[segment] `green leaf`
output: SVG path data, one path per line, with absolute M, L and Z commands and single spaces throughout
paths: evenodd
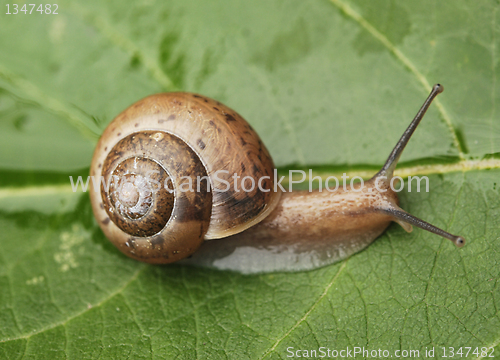
M 5 14 L 15 6 L 2 0 L 0 24 L 0 306 L 0 358 L 155 358 L 272 359 L 307 354 L 298 350 L 339 350 L 360 347 L 370 350 L 419 350 L 419 358 L 443 358 L 443 350 L 472 348 L 467 358 L 487 358 L 481 347 L 500 349 L 499 237 L 500 199 L 496 185 L 500 174 L 500 127 L 497 120 L 499 48 L 498 3 L 494 1 L 441 0 L 410 2 L 384 0 L 228 1 L 173 0 L 164 2 L 58 1 L 58 15 L 31 13 Z M 429 176 L 430 193 L 403 192 L 400 205 L 407 211 L 468 240 L 465 247 L 457 250 L 450 242 L 418 229 L 408 234 L 394 224 L 367 249 L 342 262 L 313 271 L 250 276 L 178 265 L 151 266 L 125 258 L 103 235 L 92 216 L 87 194 L 73 193 L 67 177 L 87 174 L 96 138 L 117 113 L 140 98 L 156 92 L 178 90 L 198 92 L 221 101 L 240 112 L 258 132 L 281 170 L 311 168 L 325 176 L 344 172 L 367 175 L 380 167 L 426 96 L 432 83 L 444 83 L 445 91 L 431 107 L 403 155 L 400 173 L 404 176 L 422 174 Z

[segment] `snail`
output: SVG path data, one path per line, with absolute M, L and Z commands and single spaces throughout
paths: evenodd
M 128 257 L 154 264 L 180 262 L 247 273 L 308 270 L 341 260 L 366 247 L 382 234 L 393 220 L 410 233 L 413 225 L 434 233 L 452 241 L 459 248 L 466 242 L 463 237 L 451 234 L 411 215 L 400 208 L 397 195 L 390 185 L 394 170 L 404 148 L 434 98 L 443 91 L 443 86 L 437 83 L 381 169 L 372 179 L 365 182 L 339 188 L 335 191 L 283 191 L 276 180 L 276 171 L 268 151 L 254 130 L 239 114 L 217 101 L 197 94 L 178 92 L 153 95 L 140 100 L 119 114 L 104 131 L 96 147 L 90 170 L 93 179 L 100 179 L 100 190 L 91 192 L 91 202 L 95 217 L 107 238 Z

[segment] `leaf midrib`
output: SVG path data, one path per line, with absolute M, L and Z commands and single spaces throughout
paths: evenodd
M 480 160 L 466 160 L 451 164 L 443 164 L 421 165 L 396 169 L 395 176 L 399 176 L 404 179 L 410 176 L 421 176 L 459 172 L 463 173 L 481 170 L 500 169 L 500 159 L 484 159 Z M 80 186 L 76 192 L 73 191 L 71 185 L 67 184 L 15 187 L 11 186 L 3 187 L 0 186 L 0 200 L 4 198 L 38 196 L 77 193 L 81 192 Z M 338 178 L 345 173 L 350 180 L 356 176 L 366 179 L 370 178 L 377 172 L 372 169 L 367 169 L 329 171 L 320 173 L 312 172 L 313 177 L 318 176 L 325 180 L 329 177 L 334 176 Z M 306 175 L 305 182 L 309 181 L 309 176 L 306 170 Z M 283 180 L 282 184 L 288 183 Z

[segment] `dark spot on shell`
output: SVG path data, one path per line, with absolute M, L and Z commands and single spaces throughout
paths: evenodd
M 246 168 L 244 164 L 242 162 L 241 165 L 242 172 L 245 172 Z
M 110 218 L 108 217 L 102 221 L 102 224 L 107 225 L 110 223 Z
M 167 120 L 175 120 L 176 119 L 176 115 L 175 114 L 171 114 L 168 118 Z
M 104 149 L 104 151 L 107 151 L 107 145 Z
M 228 122 L 232 121 L 236 121 L 236 119 L 230 114 L 225 114 L 226 118 L 227 123 Z
M 202 97 L 198 95 L 194 94 L 193 93 L 193 97 L 201 99 Z
M 100 164 L 99 163 L 98 168 L 101 168 L 102 166 L 102 164 Z
M 259 167 L 255 164 L 253 164 L 253 171 L 254 175 L 255 175 L 260 172 L 260 171 Z
M 135 127 L 138 127 L 139 125 L 139 123 L 135 123 Z
M 104 207 L 103 203 L 100 203 L 100 208 L 103 209 L 104 209 Z
M 121 136 L 121 135 L 120 131 L 118 134 L 117 132 L 117 136 Z
M 158 123 L 161 124 L 167 120 L 161 119 L 160 120 L 159 118 Z
M 242 136 L 241 138 L 240 136 L 240 139 L 242 146 L 245 146 L 247 143 Z
M 203 150 L 204 148 L 205 150 L 205 146 L 206 146 L 204 142 L 203 143 L 202 139 L 199 139 L 197 142 L 199 148 Z
M 220 111 L 219 108 L 215 107 L 213 107 L 216 111 Z
M 208 103 L 208 99 L 204 99 L 205 103 Z

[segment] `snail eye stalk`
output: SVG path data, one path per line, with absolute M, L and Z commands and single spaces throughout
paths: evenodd
M 392 177 L 398 161 L 403 151 L 415 130 L 420 123 L 422 119 L 435 97 L 444 91 L 444 87 L 440 84 L 435 84 L 429 95 L 418 112 L 393 149 L 381 170 L 373 177 L 373 181 L 388 186 Z M 457 247 L 461 247 L 465 245 L 465 240 L 462 236 L 453 235 L 408 213 L 400 208 L 396 205 L 387 205 L 378 209 L 378 211 L 389 215 L 401 222 L 419 227 L 425 230 L 441 236 L 453 242 Z M 406 227 L 410 232 L 412 227 Z

